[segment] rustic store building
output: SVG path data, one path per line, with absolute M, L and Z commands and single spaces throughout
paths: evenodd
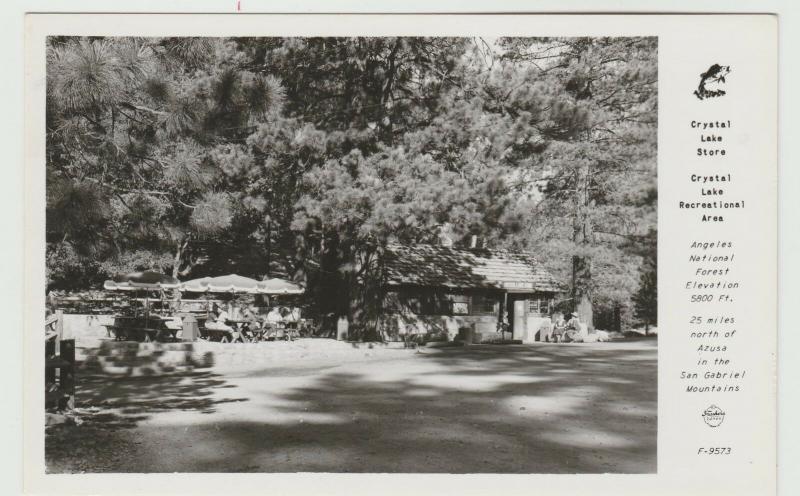
M 408 334 L 424 334 L 455 339 L 461 329 L 471 328 L 483 340 L 500 339 L 499 325 L 507 311 L 508 331 L 504 337 L 527 342 L 539 340 L 538 332 L 543 324 L 549 324 L 554 298 L 562 290 L 558 283 L 531 254 L 487 249 L 458 249 L 446 246 L 422 245 L 388 245 L 384 261 L 386 299 L 384 306 L 383 330 L 387 339 L 401 339 Z

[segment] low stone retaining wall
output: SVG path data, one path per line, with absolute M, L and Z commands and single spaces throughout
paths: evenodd
M 135 377 L 189 372 L 197 368 L 207 368 L 213 366 L 213 353 L 196 349 L 193 343 L 141 343 L 135 342 L 101 341 L 99 348 L 81 348 L 78 359 L 83 370 L 101 372 L 107 374 Z
M 283 341 L 252 343 L 225 343 L 201 341 L 183 343 L 139 342 L 123 342 L 107 339 L 91 340 L 82 346 L 78 344 L 77 357 L 81 371 L 102 373 L 110 375 L 136 377 L 188 372 L 213 369 L 222 373 L 261 367 L 265 369 L 307 365 L 311 367 L 354 361 L 396 358 L 412 350 L 405 350 L 404 343 L 349 342 L 318 338 L 304 338 L 290 342 Z

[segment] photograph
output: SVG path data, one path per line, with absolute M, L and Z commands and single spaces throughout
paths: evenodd
M 544 37 L 526 37 L 206 37 L 46 36 L 45 167 L 45 224 L 28 227 L 45 231 L 45 279 L 36 291 L 46 302 L 33 308 L 45 316 L 44 463 L 47 474 L 148 473 L 655 474 L 657 469 L 658 406 L 658 36 Z

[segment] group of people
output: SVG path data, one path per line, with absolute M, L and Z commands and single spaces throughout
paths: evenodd
M 291 308 L 274 306 L 262 319 L 253 305 L 246 306 L 241 313 L 241 319 L 232 320 L 228 312 L 217 304 L 214 303 L 204 327 L 208 330 L 228 331 L 232 341 L 245 341 L 245 337 L 251 340 L 256 338 L 271 339 L 283 339 L 290 340 L 297 336 L 301 315 L 300 309 L 296 307 Z
M 555 342 L 572 341 L 581 331 L 581 322 L 577 313 L 571 313 L 569 316 L 569 320 L 565 320 L 564 316 L 560 314 L 557 316 L 553 324 L 552 333 L 548 337 Z

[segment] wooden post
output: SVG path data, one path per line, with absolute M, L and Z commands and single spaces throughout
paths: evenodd
M 59 407 L 67 409 L 73 409 L 75 405 L 75 343 L 74 339 L 62 340 L 60 359 L 66 364 L 59 368 L 59 386 L 63 394 Z
M 510 324 L 509 319 L 510 313 L 508 310 L 508 294 L 507 290 L 504 294 L 501 311 L 499 316 L 501 329 L 501 340 L 505 341 L 505 336 L 506 326 Z
M 57 335 L 56 340 L 55 353 L 57 357 L 60 353 L 60 343 L 63 337 L 63 311 L 58 309 L 55 313 L 57 319 L 55 324 L 55 328 Z
M 56 334 L 54 350 L 54 355 L 57 359 L 61 357 L 61 343 L 63 336 L 63 310 L 57 310 L 56 313 L 57 319 L 55 324 Z M 60 368 L 54 371 L 54 375 L 58 378 L 59 388 L 62 381 L 63 372 Z
M 69 409 L 74 408 L 75 374 L 75 343 L 74 339 L 63 340 L 63 312 L 59 310 L 55 314 L 55 320 L 48 319 L 46 327 L 53 326 L 53 330 L 45 341 L 45 383 L 50 386 L 45 392 L 45 403 L 47 407 L 55 406 L 60 409 Z

